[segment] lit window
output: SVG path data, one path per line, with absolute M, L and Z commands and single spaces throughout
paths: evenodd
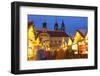
M 75 44 L 73 45 L 72 46 L 73 51 L 74 50 L 78 50 L 78 46 L 79 45 Z

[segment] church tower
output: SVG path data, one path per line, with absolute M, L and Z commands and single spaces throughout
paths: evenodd
M 65 31 L 65 25 L 63 20 L 62 19 L 61 30 L 64 31 Z
M 45 22 L 43 22 L 42 31 L 45 31 L 43 32 L 47 31 L 47 23 Z
M 47 29 L 47 23 L 45 22 L 43 22 L 43 28 Z
M 57 20 L 56 18 L 56 22 L 54 26 L 54 30 L 58 30 L 58 25 Z

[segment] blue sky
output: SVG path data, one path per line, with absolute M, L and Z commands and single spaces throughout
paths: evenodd
M 50 30 L 54 30 L 54 25 L 56 21 L 57 21 L 57 22 L 59 26 L 60 29 L 62 21 L 63 19 L 65 26 L 65 31 L 69 36 L 73 37 L 76 31 L 76 30 L 80 30 L 83 34 L 83 36 L 86 32 L 88 28 L 88 17 L 84 17 L 72 16 L 57 16 L 43 15 L 28 15 L 28 21 L 33 21 L 36 29 L 39 30 L 41 30 L 42 26 L 42 24 L 45 20 L 47 24 L 47 29 Z

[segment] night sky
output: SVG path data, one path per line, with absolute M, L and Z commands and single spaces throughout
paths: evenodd
M 39 30 L 43 29 L 42 28 L 42 23 L 45 21 L 47 24 L 47 29 L 50 30 L 54 30 L 54 25 L 56 21 L 57 21 L 57 22 L 59 26 L 60 29 L 62 21 L 63 19 L 65 26 L 65 31 L 69 36 L 73 37 L 76 31 L 76 30 L 80 30 L 83 34 L 84 36 L 87 31 L 88 27 L 88 17 L 84 17 L 72 16 L 52 16 L 48 15 L 50 16 L 46 15 L 28 15 L 28 21 L 33 21 L 36 29 Z

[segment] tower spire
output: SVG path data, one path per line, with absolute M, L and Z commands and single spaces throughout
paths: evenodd
M 58 27 L 57 18 L 56 16 L 56 21 L 54 26 L 54 30 L 58 30 Z
M 47 24 L 45 20 L 43 23 L 43 28 L 47 29 Z
M 42 31 L 47 31 L 47 24 L 45 20 L 42 25 Z
M 61 30 L 64 31 L 65 31 L 65 25 L 63 20 L 62 19 Z

